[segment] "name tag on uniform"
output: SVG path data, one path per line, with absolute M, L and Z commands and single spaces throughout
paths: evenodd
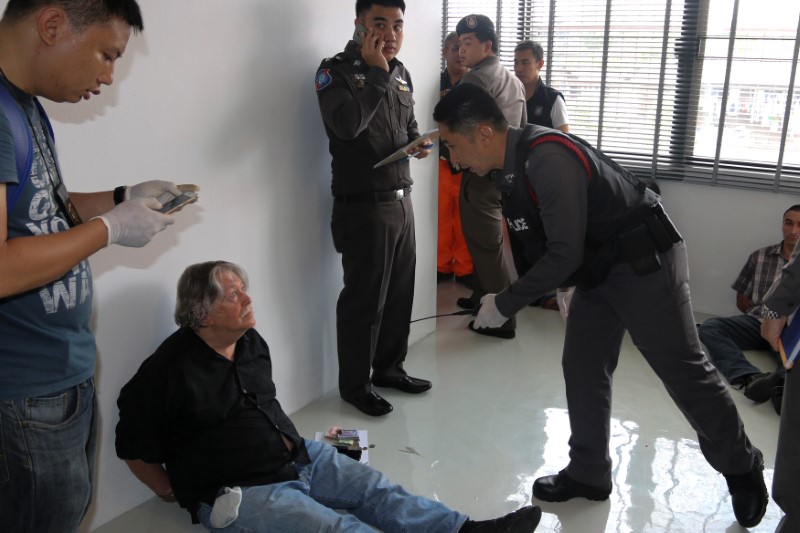
M 406 92 L 411 92 L 411 90 L 409 86 L 408 87 L 408 82 L 400 77 L 401 76 L 396 76 L 395 79 L 399 84 L 397 87 L 399 91 Z

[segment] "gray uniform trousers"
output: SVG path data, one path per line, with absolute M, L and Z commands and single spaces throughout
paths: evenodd
M 800 371 L 795 369 L 787 372 L 782 403 L 777 452 L 775 463 L 772 492 L 774 500 L 784 512 L 784 516 L 776 529 L 776 533 L 792 533 L 800 531 Z
M 511 282 L 508 265 L 503 253 L 503 220 L 501 204 L 501 195 L 493 180 L 465 170 L 462 179 L 460 193 L 460 214 L 463 232 L 468 249 L 473 261 L 473 269 L 478 281 L 479 287 L 475 287 L 474 294 L 478 299 L 486 293 L 498 293 L 510 286 Z M 502 327 L 506 329 L 515 329 L 515 318 L 511 317 Z
M 656 273 L 638 277 L 627 263 L 616 263 L 604 283 L 590 290 L 576 290 L 570 305 L 562 363 L 564 373 L 571 431 L 568 476 L 576 481 L 599 487 L 610 487 L 612 466 L 609 451 L 612 375 L 617 365 L 622 340 L 626 329 L 635 344 L 662 382 L 673 400 L 697 433 L 702 453 L 714 469 L 724 474 L 740 474 L 748 472 L 754 464 L 754 451 L 745 433 L 741 419 L 726 386 L 702 350 L 693 317 L 688 282 L 688 261 L 684 242 L 680 242 L 660 257 L 662 266 Z

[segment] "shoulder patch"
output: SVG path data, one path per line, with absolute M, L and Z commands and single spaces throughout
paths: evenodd
M 315 83 L 317 92 L 321 91 L 331 84 L 332 80 L 330 73 L 330 69 L 324 68 L 318 71 L 315 78 Z

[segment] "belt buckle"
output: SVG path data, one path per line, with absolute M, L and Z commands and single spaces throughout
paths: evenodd
M 404 189 L 400 189 L 395 191 L 394 190 L 395 196 L 395 201 L 397 201 L 403 199 L 405 194 L 404 191 Z

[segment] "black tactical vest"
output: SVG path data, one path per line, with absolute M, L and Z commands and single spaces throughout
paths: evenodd
M 526 101 L 527 115 L 527 119 L 528 123 L 552 128 L 554 127 L 551 116 L 552 109 L 557 98 L 561 97 L 563 99 L 562 93 L 544 84 L 540 77 L 535 93 L 530 99 Z
M 524 244 L 526 257 L 533 264 L 546 252 L 547 242 L 539 212 L 539 203 L 535 192 L 536 176 L 527 176 L 526 163 L 535 147 L 544 142 L 557 142 L 579 161 L 586 171 L 588 195 L 587 231 L 584 246 L 584 263 L 563 286 L 575 284 L 584 288 L 595 286 L 604 279 L 610 266 L 619 259 L 614 239 L 620 232 L 637 224 L 647 216 L 659 198 L 652 193 L 646 193 L 646 186 L 631 173 L 575 135 L 563 133 L 557 130 L 530 125 L 523 130 L 516 148 L 516 166 L 513 175 L 496 177 L 498 187 L 502 194 L 502 209 L 510 230 L 515 233 Z

